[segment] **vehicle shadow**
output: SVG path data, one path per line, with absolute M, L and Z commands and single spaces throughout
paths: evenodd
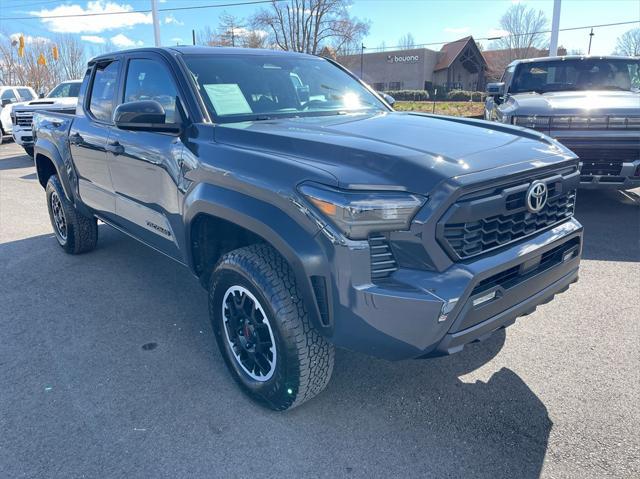
M 591 260 L 622 261 L 640 262 L 640 197 L 635 190 L 624 192 L 608 190 L 579 190 L 576 205 L 576 217 L 583 225 L 585 229 L 584 235 L 583 258 Z
M 41 468 L 53 457 L 68 477 L 82 471 L 90 476 L 130 472 L 132 464 L 144 464 L 146 475 L 160 477 L 172 470 L 189 471 L 191 476 L 208 476 L 213 467 L 244 468 L 241 476 L 283 475 L 325 477 L 539 477 L 552 424 L 544 404 L 519 376 L 506 367 L 492 371 L 491 363 L 506 341 L 504 329 L 457 355 L 427 360 L 389 362 L 338 350 L 333 378 L 325 392 L 293 411 L 278 414 L 256 406 L 243 396 L 228 375 L 215 345 L 208 318 L 206 294 L 186 269 L 103 224 L 97 250 L 81 256 L 64 255 L 51 234 L 0 244 L 0 301 L 8 313 L 0 321 L 0 336 L 3 340 L 1 389 L 15 419 L 5 424 L 3 434 L 17 474 L 29 467 Z M 255 438 L 278 438 L 256 449 L 252 441 L 245 441 L 247 426 Z M 57 393 L 55 403 L 41 396 L 42 385 L 51 385 Z M 486 366 L 478 375 L 487 379 L 471 381 L 463 376 Z M 104 436 L 119 438 L 105 446 Z M 147 427 L 155 433 L 140 439 Z M 39 432 L 35 435 L 24 435 L 31 428 Z
M 24 154 L 13 156 L 9 156 L 4 158 L 0 158 L 0 171 L 18 169 L 30 167 L 34 167 L 34 162 L 28 155 Z

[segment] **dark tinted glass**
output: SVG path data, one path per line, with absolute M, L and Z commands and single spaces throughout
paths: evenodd
M 117 81 L 117 75 L 119 67 L 119 61 L 114 61 L 108 64 L 101 64 L 97 65 L 91 93 L 89 109 L 92 114 L 99 120 L 110 122 L 112 118 L 113 104 L 114 97 L 116 93 Z
M 514 75 L 510 93 L 532 92 L 544 93 L 554 91 L 579 90 L 620 90 L 624 91 L 637 90 L 640 86 L 639 68 L 640 60 L 585 58 L 587 59 L 568 59 L 561 61 L 537 61 L 518 65 Z
M 14 101 L 18 99 L 17 98 L 13 90 L 14 89 L 6 89 L 2 94 L 0 98 L 1 100 L 9 99 Z
M 178 119 L 176 113 L 176 102 L 177 92 L 170 74 L 164 65 L 155 60 L 139 59 L 132 59 L 129 64 L 127 75 L 124 97 L 124 102 L 128 102 L 144 100 L 154 100 L 160 103 L 164 108 L 166 115 L 166 123 L 176 123 Z

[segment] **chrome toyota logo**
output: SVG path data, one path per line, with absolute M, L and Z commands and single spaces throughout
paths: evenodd
M 530 186 L 527 191 L 526 198 L 526 204 L 529 211 L 533 213 L 537 213 L 542 210 L 545 205 L 547 201 L 548 193 L 547 185 L 543 182 L 539 181 L 534 181 Z

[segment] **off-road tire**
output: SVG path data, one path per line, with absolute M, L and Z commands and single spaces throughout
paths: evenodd
M 334 362 L 334 348 L 312 325 L 293 273 L 287 262 L 269 245 L 257 244 L 231 251 L 223 256 L 212 273 L 209 285 L 209 312 L 217 343 L 227 366 L 233 377 L 245 393 L 255 401 L 272 409 L 281 411 L 296 407 L 320 393 L 327 385 L 332 373 Z M 268 319 L 275 340 L 277 352 L 273 375 L 265 381 L 258 381 L 250 377 L 242 368 L 233 354 L 224 329 L 223 302 L 226 292 L 235 286 L 245 288 L 257 298 Z
M 67 198 L 57 175 L 53 175 L 49 179 L 46 186 L 46 196 L 49 215 L 56 239 L 65 252 L 71 254 L 80 254 L 90 251 L 95 248 L 97 242 L 98 234 L 97 221 L 95 217 L 89 217 L 79 212 L 71 202 Z M 52 204 L 52 198 L 55 194 L 59 200 L 66 222 L 66 238 L 62 236 L 56 226 Z

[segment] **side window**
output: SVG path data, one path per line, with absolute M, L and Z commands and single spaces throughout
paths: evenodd
M 35 97 L 28 88 L 18 88 L 18 94 L 19 94 L 22 101 L 29 101 L 34 99 Z
M 166 67 L 158 61 L 147 59 L 132 59 L 129 64 L 126 80 L 124 95 L 124 102 L 128 102 L 144 100 L 154 100 L 160 103 L 164 108 L 166 115 L 165 123 L 176 123 L 179 119 L 176 109 L 177 91 L 172 78 Z
M 110 63 L 97 65 L 90 97 L 89 110 L 94 117 L 99 120 L 108 122 L 112 121 L 113 101 L 116 94 L 117 82 L 117 76 L 120 62 L 116 60 Z
M 17 98 L 12 88 L 9 88 L 3 92 L 0 98 L 2 100 L 10 99 L 13 102 L 17 101 Z
M 508 88 L 515 69 L 515 66 L 510 66 L 510 67 L 506 69 L 502 79 L 501 81 L 504 82 L 506 87 Z

